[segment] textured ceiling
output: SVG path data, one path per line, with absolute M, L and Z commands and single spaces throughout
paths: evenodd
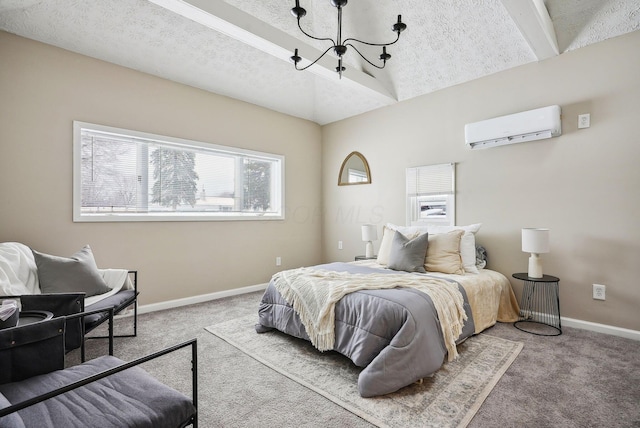
M 293 48 L 324 51 L 329 45 L 308 39 L 300 33 L 290 10 L 296 1 L 270 0 L 254 1 L 232 0 L 0 0 L 0 29 L 72 51 L 323 124 L 335 121 L 507 69 L 539 60 L 506 6 L 511 0 L 456 0 L 444 2 L 375 0 L 351 2 L 343 9 L 343 37 L 354 37 L 374 42 L 392 41 L 395 35 L 390 29 L 399 14 L 408 26 L 398 43 L 389 48 L 392 58 L 384 70 L 376 70 L 351 51 L 345 57 L 347 72 L 341 81 L 335 73 L 297 72 L 287 60 Z M 545 4 L 560 54 L 640 29 L 640 3 L 636 0 L 546 0 Z M 336 30 L 336 11 L 327 0 L 300 0 L 308 15 L 301 20 L 305 29 L 318 36 L 333 37 Z M 215 10 L 224 10 L 240 31 L 223 31 L 208 22 Z M 205 16 L 203 21 L 171 10 L 175 6 L 195 10 Z M 258 42 L 248 43 L 242 33 L 261 34 Z M 377 49 L 368 58 L 378 58 Z M 333 56 L 327 67 L 335 67 Z

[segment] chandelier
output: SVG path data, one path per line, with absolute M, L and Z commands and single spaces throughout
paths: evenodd
M 293 56 L 289 57 L 295 66 L 296 70 L 303 71 L 315 64 L 326 54 L 332 49 L 338 58 L 338 65 L 335 70 L 342 78 L 342 72 L 346 70 L 342 63 L 342 57 L 347 51 L 348 46 L 352 48 L 369 64 L 379 69 L 383 69 L 391 56 L 386 50 L 386 47 L 394 44 L 400 39 L 400 33 L 408 27 L 401 20 L 401 15 L 398 15 L 397 21 L 392 27 L 392 31 L 397 34 L 396 39 L 389 43 L 373 43 L 367 42 L 353 38 L 342 39 L 342 8 L 347 5 L 348 0 L 330 0 L 332 6 L 336 7 L 338 12 L 338 22 L 337 35 L 335 40 L 328 37 L 316 37 L 306 32 L 301 26 L 300 21 L 306 14 L 306 10 L 300 6 L 299 0 L 296 0 L 296 6 L 290 10 L 292 14 L 297 20 L 298 26 L 301 32 L 311 39 L 322 41 L 329 41 L 333 44 L 323 52 L 315 61 L 304 67 L 298 69 L 298 64 L 302 59 L 298 54 L 298 49 L 296 48 Z M 382 61 L 382 65 L 375 64 L 364 56 L 353 43 L 354 42 L 365 45 L 382 47 L 382 52 L 378 58 Z

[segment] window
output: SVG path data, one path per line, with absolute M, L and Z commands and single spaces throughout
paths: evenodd
M 284 219 L 284 160 L 283 156 L 162 136 L 74 121 L 74 221 L 179 221 Z
M 455 163 L 407 168 L 406 172 L 407 218 L 407 225 L 429 224 L 454 225 L 455 219 Z
M 349 183 L 362 183 L 367 181 L 368 179 L 367 174 L 365 171 L 361 171 L 356 169 L 349 168 L 348 171 Z

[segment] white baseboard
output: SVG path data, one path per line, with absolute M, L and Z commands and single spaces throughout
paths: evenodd
M 218 292 L 167 301 L 158 303 L 139 306 L 138 313 L 141 314 L 179 307 L 233 296 L 259 291 L 266 289 L 268 283 L 256 285 Z M 563 327 L 569 327 L 587 330 L 631 339 L 640 341 L 640 331 L 628 329 L 586 321 L 563 317 L 561 317 L 561 322 Z
M 622 328 L 603 324 L 569 318 L 561 317 L 562 327 L 570 327 L 592 331 L 607 334 L 640 341 L 640 331 Z
M 152 312 L 184 306 L 223 298 L 259 291 L 266 289 L 268 283 L 256 285 L 218 292 L 167 301 L 158 303 L 144 305 L 138 306 L 138 313 L 140 314 Z

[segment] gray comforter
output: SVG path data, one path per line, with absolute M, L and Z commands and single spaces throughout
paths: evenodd
M 447 353 L 435 308 L 429 296 L 417 290 L 408 288 L 360 291 L 346 295 L 336 304 L 335 311 L 336 322 L 335 329 L 336 340 L 334 350 L 350 358 L 355 365 L 364 368 L 359 376 L 358 387 L 362 397 L 371 397 L 390 393 L 432 374 L 440 368 Z M 274 329 L 296 337 L 309 340 L 304 327 L 295 311 L 282 297 L 273 285 L 269 284 L 263 296 L 259 309 L 259 322 L 255 329 L 259 334 Z M 356 273 L 395 273 L 399 272 L 345 263 L 330 263 L 315 268 Z M 464 307 L 468 317 L 458 343 L 472 335 L 475 329 L 471 312 L 464 289 L 459 285 L 464 301 Z

